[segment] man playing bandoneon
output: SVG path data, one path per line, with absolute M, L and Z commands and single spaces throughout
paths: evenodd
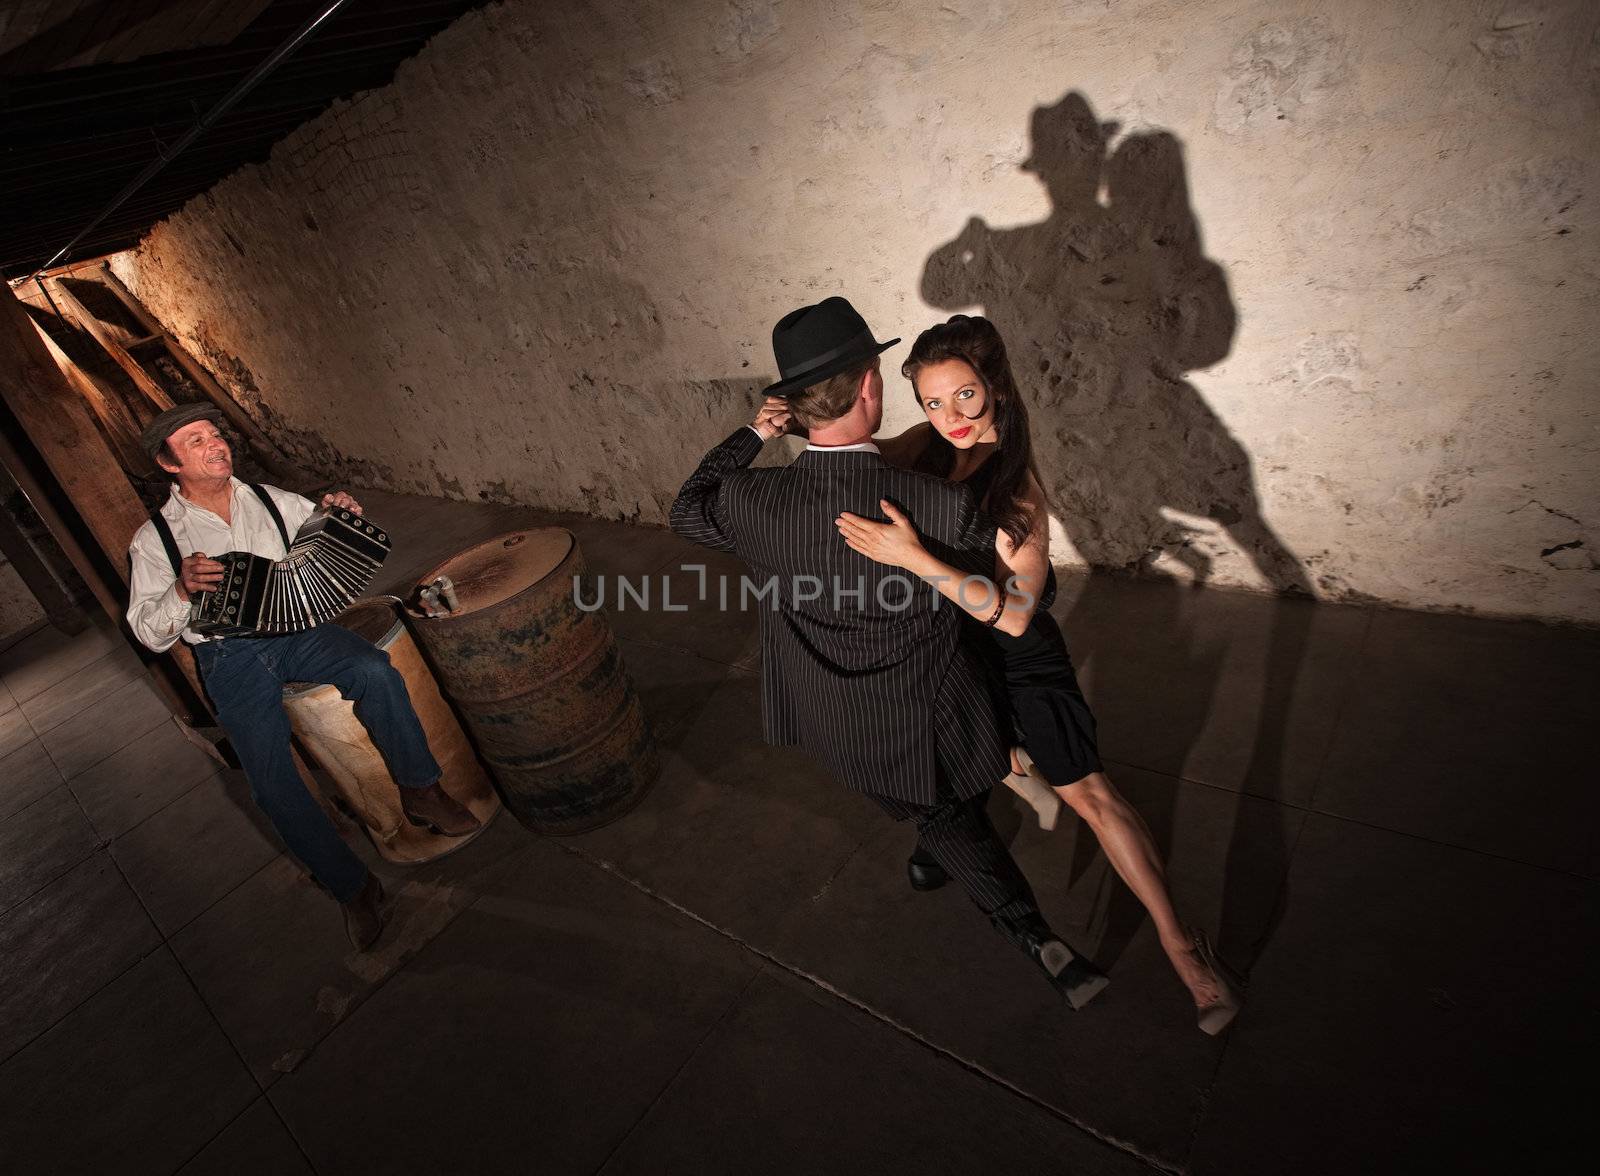
M 134 635 L 150 649 L 161 653 L 181 639 L 190 645 L 206 692 L 248 778 L 253 798 L 294 856 L 343 907 L 347 933 L 358 951 L 371 947 L 381 934 L 384 918 L 382 885 L 341 837 L 302 779 L 291 751 L 289 722 L 281 701 L 285 682 L 332 683 L 353 706 L 395 779 L 407 819 L 448 836 L 463 836 L 479 827 L 476 818 L 439 787 L 440 768 L 431 753 L 402 678 L 383 651 L 338 624 L 324 624 L 290 634 L 208 637 L 189 628 L 191 596 L 218 586 L 224 569 L 211 555 L 238 550 L 277 560 L 286 556 L 291 537 L 317 507 L 309 499 L 281 489 L 245 483 L 234 477 L 230 446 L 217 427 L 221 414 L 211 405 L 189 403 L 162 412 L 142 434 L 145 450 L 175 480 L 168 501 L 135 534 L 130 546 L 131 590 L 127 618 Z M 340 506 L 360 515 L 362 508 L 349 494 L 325 494 L 321 506 Z

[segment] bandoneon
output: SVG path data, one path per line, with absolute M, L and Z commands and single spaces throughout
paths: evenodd
M 230 552 L 214 557 L 225 568 L 219 587 L 193 596 L 189 628 L 206 636 L 223 636 L 284 634 L 307 629 L 337 616 L 362 594 L 392 547 L 387 533 L 378 525 L 343 508 L 333 507 L 315 511 L 295 535 L 285 558 L 276 561 L 246 552 Z

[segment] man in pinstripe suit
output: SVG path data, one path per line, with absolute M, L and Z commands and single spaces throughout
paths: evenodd
M 835 297 L 790 313 L 774 327 L 773 345 L 781 376 L 758 417 L 710 451 L 681 490 L 669 516 L 675 532 L 695 542 L 741 556 L 772 603 L 761 615 L 763 714 L 766 742 L 805 747 L 849 787 L 869 795 L 894 817 L 917 822 L 920 850 L 958 880 L 998 929 L 1031 956 L 1075 1009 L 1107 985 L 1105 974 L 1049 931 L 1026 880 L 985 814 L 988 792 L 1010 770 L 988 693 L 958 638 L 959 614 L 930 586 L 848 549 L 833 522 L 843 510 L 876 517 L 880 499 L 891 499 L 913 520 L 926 545 L 948 563 L 993 575 L 992 526 L 985 528 L 966 488 L 886 464 L 870 440 L 881 423 L 882 387 L 878 356 L 899 339 L 880 344 L 848 301 Z M 789 430 L 793 419 L 809 429 L 810 445 L 788 467 L 749 469 L 765 443 Z

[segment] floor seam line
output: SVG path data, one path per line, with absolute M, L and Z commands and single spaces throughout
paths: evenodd
M 103 835 L 108 846 L 126 837 L 192 794 L 197 789 L 211 779 L 221 780 L 225 769 L 211 761 L 208 776 L 196 778 L 185 787 L 184 791 L 164 802 L 158 807 L 139 819 L 136 823 L 116 834 Z M 65 783 L 77 800 L 91 826 L 96 831 L 97 835 L 101 834 L 70 781 Z
M 1183 1168 L 1186 1173 L 1192 1164 L 1197 1143 L 1210 1111 L 1212 1098 L 1227 1054 L 1232 1041 L 1232 1035 L 1225 1034 L 1209 1077 L 1200 1093 L 1199 1101 L 1191 1120 L 1191 1127 L 1185 1147 Z
M 627 1143 L 638 1131 L 650 1113 L 666 1096 L 684 1072 L 700 1054 L 709 1040 L 743 1001 L 744 997 L 765 972 L 764 967 L 756 967 L 747 981 L 731 998 L 702 1036 L 687 1053 L 682 1062 L 667 1079 L 647 1106 L 642 1109 L 637 1117 L 601 1162 L 594 1170 L 595 1176 L 599 1176 Z
M 207 1138 L 192 1152 L 170 1169 L 174 1176 L 179 1173 L 250 1110 L 257 1100 L 265 1098 L 265 1092 L 259 1090 L 255 1098 Z
M 594 857 L 577 848 L 562 845 L 561 850 L 609 874 L 654 900 L 694 921 L 775 967 L 833 996 L 936 1055 L 1005 1090 L 1052 1117 L 1080 1131 L 1101 1143 L 1171 1176 L 1185 1176 L 1182 1169 L 1146 1152 L 1134 1143 L 1103 1132 L 1065 1111 L 1052 1105 L 984 1066 L 938 1044 L 917 1031 L 832 984 L 822 977 L 785 961 L 704 917 L 623 872 L 612 863 Z
M 1306 800 L 1306 808 L 1312 809 L 1325 778 L 1329 762 L 1331 761 L 1346 710 L 1361 676 L 1360 672 L 1367 653 L 1375 612 L 1369 607 L 1356 654 L 1347 680 L 1340 691 L 1335 707 L 1327 741 L 1312 778 L 1312 784 Z
M 305 1048 L 304 1055 L 296 1061 L 293 1070 L 277 1071 L 277 1076 L 269 1085 L 262 1088 L 264 1094 L 268 1095 L 310 1058 L 342 1027 L 349 1023 L 381 989 L 407 969 L 423 952 L 481 900 L 485 895 L 478 892 L 445 921 L 431 937 L 412 954 L 400 960 L 395 967 L 349 1005 L 344 1013 L 315 1041 Z M 398 894 L 398 888 L 393 892 L 386 892 L 391 915 L 385 921 L 385 932 L 392 928 L 393 904 Z M 527 850 L 519 849 L 507 855 L 508 859 Z M 268 862 L 262 869 L 270 867 L 274 862 Z
M 836 880 L 859 855 L 868 844 L 870 839 L 858 842 L 854 847 L 843 859 L 838 866 L 828 877 L 814 894 L 810 895 L 806 901 L 814 903 L 823 898 Z M 790 911 L 784 911 L 786 916 Z M 801 905 L 796 902 L 795 907 Z
M 207 905 L 169 933 L 158 929 L 166 940 L 170 942 L 196 923 L 213 909 L 257 876 L 261 871 L 270 867 L 281 857 L 287 856 L 287 849 L 278 849 L 272 857 L 234 883 Z
M 1187 1170 L 1206 1119 L 1223 1064 L 1232 1045 L 1234 1034 L 1227 1034 L 1222 1042 L 1209 1079 L 1203 1087 L 1186 1144 L 1184 1165 Z M 1283 870 L 1274 900 L 1274 905 L 1264 925 L 1268 928 L 1280 927 L 1283 917 L 1283 906 L 1289 891 L 1288 883 L 1300 842 L 1309 820 L 1301 819 L 1285 852 Z M 1257 940 L 1252 946 L 1251 973 L 1258 967 L 1270 946 L 1270 941 Z M 1248 999 L 1247 990 L 1240 995 Z
M 1396 828 L 1329 810 L 1308 807 L 1302 804 L 1248 793 L 1153 768 L 1147 768 L 1113 757 L 1106 757 L 1107 762 L 1131 768 L 1175 782 L 1208 789 L 1221 794 L 1277 806 L 1285 810 L 1347 823 L 1436 846 L 1591 883 L 1600 883 L 1600 876 L 1511 856 L 1472 846 L 1464 845 L 1408 830 Z
M 170 713 L 164 713 L 159 722 L 130 736 L 128 740 L 92 762 L 81 767 L 70 777 L 65 772 L 48 746 L 40 739 L 41 746 L 64 782 L 70 784 L 72 780 L 76 779 L 104 762 L 174 718 Z
M 55 730 L 137 679 L 137 677 L 116 686 L 105 694 L 94 698 L 79 708 L 64 716 L 48 728 L 42 729 L 35 726 L 32 719 L 28 716 L 22 702 L 18 702 L 17 707 L 30 729 L 34 731 L 36 737 L 41 737 L 49 731 Z M 68 682 L 79 674 L 88 672 L 102 662 L 116 655 L 120 650 L 113 648 L 39 692 L 31 696 L 27 701 L 32 702 L 49 691 Z M 144 674 L 142 665 L 139 673 Z
M 1600 884 L 1600 876 L 1543 864 L 1475 847 L 1462 845 L 1421 834 L 1398 829 L 1357 818 L 1323 810 L 1307 810 L 1307 816 L 1314 815 L 1332 821 L 1341 822 L 1434 846 L 1590 884 Z
M 723 662 L 699 652 L 661 644 L 646 638 L 617 633 L 614 638 L 621 644 L 638 644 L 652 649 L 661 650 L 694 658 L 719 669 L 732 671 L 746 677 L 754 678 L 759 676 L 758 670 L 738 663 Z
M 308 1169 L 313 1175 L 317 1176 L 318 1170 L 311 1157 L 272 1098 L 271 1089 L 263 1091 L 263 1100 L 283 1129 L 286 1135 L 304 1160 Z M 277 1083 L 272 1084 L 276 1088 Z
M 61 1024 L 104 990 L 117 982 L 166 944 L 158 943 L 141 952 L 122 969 L 93 991 L 85 995 L 77 1002 L 10 1052 L 0 1057 L 0 1069 L 6 1065 Z
M 738 671 L 750 677 L 757 677 L 757 671 L 736 661 L 725 661 L 700 651 L 667 644 L 636 635 L 613 631 L 618 640 L 628 641 L 673 653 L 692 656 L 716 666 Z
M 199 1003 L 209 1017 L 252 1083 L 256 1086 L 258 1094 L 265 1093 L 265 1089 L 256 1078 L 243 1054 L 201 991 L 168 937 L 164 934 L 142 898 L 115 859 L 108 853 L 108 858 L 116 869 L 123 883 L 140 907 L 161 940 L 161 945 L 170 956 Z
M 668 555 L 660 564 L 653 567 L 644 573 L 646 575 L 655 575 L 660 573 L 674 560 L 680 560 L 679 570 L 683 570 L 682 559 L 682 555 L 676 554 L 672 555 Z
M 108 843 L 98 841 L 87 853 L 73 861 L 58 872 L 52 875 L 26 894 L 0 910 L 0 920 L 4 920 L 23 906 L 63 879 L 103 850 L 110 857 Z
M 0 918 L 4 918 L 23 904 L 40 894 L 93 857 L 97 852 L 105 851 L 108 860 L 113 860 L 109 850 L 109 839 L 103 837 L 86 810 L 71 783 L 64 778 L 60 786 L 65 788 L 95 840 L 94 848 L 87 854 L 72 863 L 36 888 L 23 898 L 0 911 Z M 132 888 L 118 866 L 119 875 L 132 893 Z M 39 803 L 49 796 L 48 792 L 33 803 Z M 33 805 L 28 805 L 18 812 L 24 812 Z M 151 924 L 155 926 L 154 918 L 150 918 Z M 160 935 L 160 929 L 156 926 L 157 934 Z M 147 910 L 145 916 L 150 917 Z M 49 748 L 45 748 L 47 754 Z

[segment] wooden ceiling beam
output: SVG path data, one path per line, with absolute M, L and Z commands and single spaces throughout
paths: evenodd
M 38 481 L 18 445 L 0 430 L 0 458 L 23 489 L 101 605 L 126 636 L 123 620 L 127 605 L 128 547 L 134 533 L 147 520 L 146 510 L 90 414 L 89 407 L 51 356 L 39 331 L 9 287 L 0 290 L 0 397 L 57 486 L 77 513 L 98 551 L 89 551 L 53 503 L 51 493 Z M 188 718 L 195 706 L 155 666 L 169 663 L 147 661 L 164 700 L 178 718 Z M 181 644 L 173 651 L 176 664 L 193 690 L 194 700 L 203 697 L 192 655 Z
M 119 333 L 83 306 L 68 284 L 59 279 L 49 282 L 48 289 L 64 310 L 75 318 L 80 326 L 88 332 L 124 371 L 155 408 L 157 412 L 173 407 L 172 398 L 163 387 L 150 376 L 136 359 L 129 354 Z

